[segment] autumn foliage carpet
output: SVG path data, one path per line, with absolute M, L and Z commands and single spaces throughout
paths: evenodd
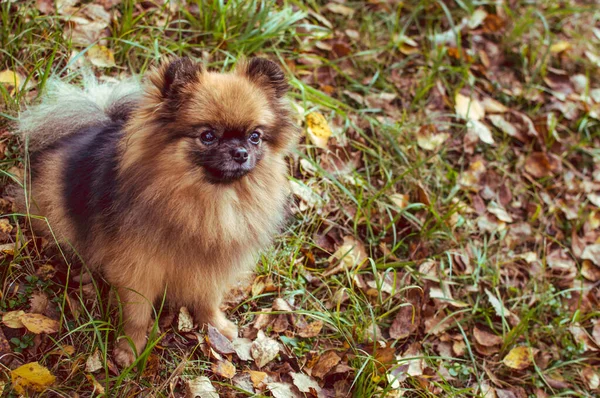
M 372 1 L 201 1 L 39 0 L 0 2 L 0 244 L 0 389 L 4 396 L 92 397 L 199 397 L 260 396 L 291 397 L 588 397 L 600 395 L 600 8 L 595 1 L 440 0 Z M 25 216 L 14 213 L 14 200 L 3 188 L 27 175 L 23 144 L 12 134 L 21 109 L 37 100 L 51 74 L 78 83 L 83 70 L 92 70 L 101 80 L 112 81 L 144 72 L 163 55 L 187 55 L 203 61 L 210 68 L 228 70 L 241 55 L 261 55 L 281 63 L 292 84 L 291 100 L 304 134 L 290 166 L 294 203 L 288 228 L 258 264 L 255 277 L 233 291 L 227 302 L 227 314 L 239 324 L 242 336 L 232 344 L 215 330 L 199 331 L 185 310 L 172 314 L 158 307 L 149 347 L 131 369 L 116 369 L 110 351 L 120 328 L 120 311 L 101 276 L 81 274 L 82 264 L 69 264 L 50 243 L 33 235 Z

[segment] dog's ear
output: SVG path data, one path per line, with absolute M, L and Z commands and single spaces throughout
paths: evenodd
M 289 86 L 282 70 L 276 63 L 264 58 L 255 57 L 250 59 L 247 63 L 243 63 L 241 70 L 247 77 L 250 80 L 271 92 L 278 98 L 283 97 L 289 89 Z
M 202 70 L 202 66 L 198 63 L 187 57 L 172 59 L 168 60 L 161 65 L 155 77 L 152 81 L 159 89 L 162 95 L 165 99 L 178 97 L 183 87 L 191 83 L 199 82 L 199 75 Z

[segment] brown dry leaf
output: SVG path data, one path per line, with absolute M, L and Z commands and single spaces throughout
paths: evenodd
M 534 152 L 526 159 L 525 166 L 525 171 L 535 178 L 541 178 L 548 177 L 560 172 L 562 169 L 562 165 L 560 159 L 554 155 L 541 152 Z
M 507 367 L 518 370 L 523 370 L 530 366 L 532 362 L 532 353 L 530 348 L 525 346 L 516 346 L 504 357 L 503 362 Z
M 486 347 L 490 347 L 502 344 L 503 340 L 501 336 L 496 335 L 479 328 L 475 325 L 473 332 L 474 337 L 478 344 Z
M 258 336 L 252 344 L 251 349 L 251 353 L 256 365 L 259 369 L 263 367 L 277 357 L 280 348 L 278 343 L 274 340 L 266 336 L 262 330 L 258 330 Z
M 583 262 L 582 260 L 581 272 L 582 276 L 583 276 L 588 280 L 592 282 L 596 282 L 600 280 L 600 267 L 597 266 L 592 263 L 592 261 L 588 260 L 584 260 Z
M 44 333 L 48 334 L 57 332 L 59 328 L 59 322 L 40 314 L 30 314 L 26 313 L 21 315 L 20 319 L 24 326 L 30 331 L 36 334 Z
M 4 218 L 5 219 L 0 219 L 0 232 L 4 233 L 5 234 L 9 234 L 13 229 L 13 227 L 8 219 Z M 3 153 L 5 151 L 2 151 L 2 155 Z
M 327 277 L 340 272 L 362 266 L 367 259 L 367 255 L 363 243 L 351 236 L 344 237 L 343 243 L 329 259 L 331 266 L 324 272 L 323 277 Z
M 0 356 L 2 356 L 5 354 L 13 352 L 8 341 L 6 338 L 2 328 L 0 328 Z
M 86 361 L 85 367 L 85 371 L 91 373 L 93 373 L 103 368 L 103 366 L 99 349 L 96 349 L 93 354 L 88 357 Z
M 502 318 L 506 318 L 513 325 L 517 325 L 520 321 L 519 317 L 508 310 L 500 300 L 489 290 L 485 288 L 485 292 L 488 298 L 488 300 L 494 309 L 497 315 Z
M 231 379 L 235 376 L 236 372 L 236 368 L 230 361 L 226 360 L 220 360 L 212 365 L 212 371 L 219 376 L 224 378 Z
M 300 394 L 296 392 L 294 386 L 288 383 L 274 382 L 269 382 L 271 383 L 266 383 L 266 385 L 271 394 L 276 398 L 301 398 Z
M 102 68 L 107 68 L 116 66 L 113 52 L 105 46 L 99 45 L 95 45 L 89 49 L 86 54 L 86 58 L 95 66 Z
M 290 376 L 292 377 L 294 385 L 298 388 L 300 392 L 309 393 L 316 395 L 321 391 L 321 388 L 317 382 L 312 378 L 304 373 L 300 373 L 290 372 Z
M 297 325 L 297 332 L 298 336 L 305 338 L 310 338 L 319 335 L 323 327 L 323 322 L 319 320 L 309 323 L 304 323 L 300 326 Z
M 415 307 L 411 305 L 403 305 L 399 310 L 391 326 L 389 333 L 391 338 L 396 339 L 404 339 L 408 337 L 417 330 L 419 323 L 418 315 L 415 310 Z
M 23 365 L 11 371 L 11 379 L 13 388 L 17 393 L 25 395 L 29 392 L 43 392 L 54 383 L 56 378 L 52 375 L 48 369 L 36 362 L 32 362 Z
M 458 92 L 455 97 L 455 110 L 457 115 L 461 118 L 467 120 L 472 120 L 477 121 L 481 120 L 485 116 L 485 112 L 484 108 L 478 100 L 474 98 L 470 98 L 463 95 Z
M 325 8 L 334 13 L 348 17 L 352 17 L 355 12 L 355 10 L 349 7 L 337 3 L 331 2 L 326 5 Z
M 20 318 L 21 318 L 21 316 L 25 314 L 25 312 L 21 310 L 17 310 L 19 311 L 12 311 L 5 313 L 2 317 L 2 321 L 4 325 L 10 328 L 16 329 L 25 327 L 22 322 Z
M 217 329 L 210 325 L 208 325 L 208 331 L 207 335 L 208 341 L 211 347 L 212 348 L 219 353 L 225 355 L 231 354 L 236 352 L 232 342 L 219 332 Z
M 320 356 L 316 364 L 312 367 L 311 372 L 312 376 L 323 379 L 325 375 L 339 363 L 342 359 L 333 351 L 328 351 Z
M 504 118 L 502 115 L 490 115 L 488 117 L 492 124 L 501 131 L 508 135 L 512 137 L 517 137 L 519 134 L 519 132 L 515 126 Z
M 47 309 L 49 301 L 48 296 L 44 292 L 40 291 L 35 291 L 31 296 L 29 300 L 30 307 L 29 311 L 32 313 L 43 314 Z
M 194 328 L 194 323 L 193 319 L 191 315 L 186 307 L 181 307 L 180 310 L 178 318 L 178 331 L 183 332 L 191 332 Z
M 185 381 L 186 387 L 186 398 L 219 398 L 219 394 L 217 393 L 215 388 L 207 377 L 203 376 L 199 376 Z
M 595 390 L 599 388 L 600 386 L 600 375 L 597 369 L 592 367 L 585 367 L 582 371 L 582 375 L 586 383 L 588 388 L 591 390 Z
M 306 116 L 306 131 L 308 136 L 313 144 L 318 147 L 322 149 L 326 149 L 328 141 L 332 133 L 327 121 L 324 116 L 320 113 L 316 112 L 312 112 Z

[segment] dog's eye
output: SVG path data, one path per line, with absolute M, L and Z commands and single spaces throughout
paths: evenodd
M 213 144 L 217 139 L 216 135 L 211 131 L 204 131 L 200 136 L 200 138 L 203 144 L 208 145 Z
M 260 142 L 261 135 L 259 131 L 255 131 L 250 134 L 249 139 L 250 142 L 255 145 L 258 145 Z

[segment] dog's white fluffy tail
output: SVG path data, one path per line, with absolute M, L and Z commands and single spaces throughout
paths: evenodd
M 29 143 L 30 151 L 36 151 L 48 146 L 65 136 L 69 135 L 84 127 L 106 123 L 113 121 L 124 120 L 128 113 L 140 97 L 142 91 L 139 83 L 132 81 L 121 82 L 116 84 L 100 83 L 92 76 L 86 76 L 84 80 L 83 88 L 62 82 L 57 79 L 48 80 L 47 91 L 43 96 L 41 103 L 31 107 L 21 114 L 19 128 L 19 132 Z

